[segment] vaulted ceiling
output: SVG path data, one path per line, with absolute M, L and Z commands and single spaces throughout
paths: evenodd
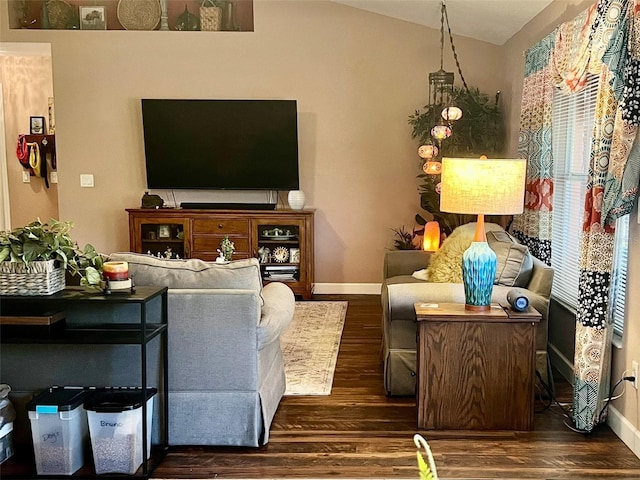
M 502 45 L 523 27 L 527 23 L 554 0 L 446 0 L 447 11 L 452 33 L 484 41 L 498 45 Z M 438 29 L 440 28 L 440 20 L 441 0 L 331 0 L 338 3 Z

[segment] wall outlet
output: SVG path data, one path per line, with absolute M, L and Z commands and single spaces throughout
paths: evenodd
M 57 184 L 58 182 L 58 176 L 56 171 L 54 171 L 50 173 L 50 182 L 53 184 Z
M 30 174 L 28 170 L 23 170 L 22 173 L 22 182 L 25 183 L 30 183 Z
M 637 390 L 640 381 L 638 377 L 639 373 L 639 366 L 638 362 L 634 360 L 633 362 L 632 360 L 632 374 L 635 378 L 634 382 L 633 383 L 633 387 Z

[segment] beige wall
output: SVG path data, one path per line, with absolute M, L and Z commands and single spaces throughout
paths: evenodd
M 58 198 L 57 185 L 51 183 L 48 189 L 42 178 L 30 177 L 30 183 L 23 183 L 21 173 L 25 170 L 16 158 L 16 141 L 19 134 L 29 133 L 30 116 L 43 116 L 48 119 L 48 98 L 53 96 L 53 85 L 51 56 L 42 55 L 40 49 L 28 54 L 19 48 L 13 49 L 4 46 L 0 51 L 0 83 L 3 87 L 5 134 L 6 138 L 7 174 L 10 202 L 11 228 L 26 224 L 38 217 L 43 221 L 58 217 Z
M 383 251 L 392 244 L 391 228 L 404 225 L 410 228 L 419 209 L 416 175 L 419 171 L 415 142 L 411 140 L 407 116 L 427 102 L 428 72 L 439 69 L 439 31 L 325 1 L 284 1 L 258 0 L 254 6 L 255 32 L 214 32 L 52 31 L 10 30 L 3 11 L 1 28 L 2 42 L 51 42 L 52 48 L 59 162 L 59 215 L 76 223 L 74 234 L 80 243 L 89 242 L 104 252 L 128 249 L 126 208 L 139 206 L 145 186 L 140 97 L 237 98 L 297 98 L 299 118 L 301 188 L 306 193 L 307 206 L 316 208 L 316 283 L 380 283 Z M 488 93 L 506 89 L 500 47 L 462 38 L 455 41 L 467 81 Z M 79 188 L 79 174 L 93 173 L 96 188 Z M 445 68 L 454 69 L 453 58 L 448 53 Z
M 556 0 L 505 45 L 508 70 L 512 79 L 509 105 L 512 107 L 508 115 L 509 120 L 508 124 L 513 129 L 517 128 L 520 111 L 519 105 L 522 92 L 522 81 L 524 69 L 524 51 L 551 32 L 559 23 L 572 19 L 579 13 L 593 4 L 592 0 L 583 1 L 575 0 Z M 613 348 L 613 357 L 612 378 L 614 384 L 620 378 L 625 369 L 630 369 L 632 360 L 640 361 L 640 298 L 630 293 L 640 289 L 640 225 L 638 225 L 638 213 L 637 208 L 631 214 L 629 240 L 630 244 L 627 286 L 627 302 L 625 332 L 621 348 Z M 640 404 L 638 391 L 627 385 L 626 394 L 612 404 L 636 430 L 635 436 L 640 428 Z M 550 322 L 550 341 L 554 342 L 553 331 L 560 333 L 558 327 L 551 324 L 555 321 L 565 326 L 565 337 L 573 338 L 575 328 L 575 320 L 558 318 L 551 317 Z M 511 135 L 510 153 L 515 155 L 517 148 L 517 134 L 514 130 Z M 566 343 L 567 338 L 557 338 L 558 343 Z M 637 437 L 635 452 L 640 452 Z M 572 356 L 569 360 L 574 361 Z

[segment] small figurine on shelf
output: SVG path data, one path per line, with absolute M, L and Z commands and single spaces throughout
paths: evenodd
M 268 263 L 269 259 L 270 249 L 267 247 L 261 246 L 258 251 L 259 257 L 259 263 L 264 264 L 264 263 Z
M 232 261 L 232 256 L 235 250 L 235 246 L 233 242 L 231 242 L 228 236 L 225 236 L 222 241 L 220 245 L 220 250 L 223 255 L 225 261 Z

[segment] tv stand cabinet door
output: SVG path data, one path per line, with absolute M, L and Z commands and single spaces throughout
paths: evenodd
M 276 211 L 262 215 L 258 215 L 253 218 L 251 226 L 252 236 L 252 253 L 261 262 L 261 272 L 264 284 L 270 281 L 280 281 L 289 285 L 295 294 L 301 296 L 306 300 L 311 299 L 314 279 L 313 216 L 313 211 Z
M 131 252 L 150 254 L 156 256 L 160 255 L 166 257 L 171 254 L 171 258 L 190 258 L 191 254 L 190 233 L 191 221 L 187 218 L 164 214 L 160 211 L 151 209 L 147 212 L 135 213 L 129 210 L 129 240 Z

